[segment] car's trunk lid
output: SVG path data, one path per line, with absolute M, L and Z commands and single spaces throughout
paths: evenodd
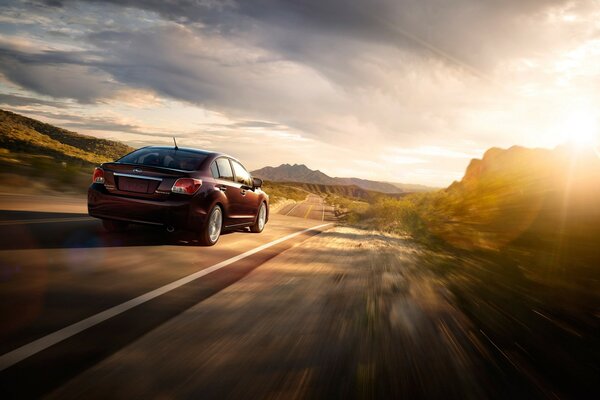
M 170 196 L 172 186 L 178 178 L 189 176 L 190 172 L 169 168 L 145 165 L 118 163 L 115 162 L 102 164 L 105 174 L 105 187 L 110 193 L 126 196 L 157 199 L 165 199 Z

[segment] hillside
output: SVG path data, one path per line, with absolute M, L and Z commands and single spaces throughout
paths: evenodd
M 355 186 L 364 190 L 386 193 L 399 193 L 429 191 L 433 189 L 420 185 L 382 182 L 356 178 L 349 178 L 331 177 L 318 170 L 312 170 L 305 165 L 301 164 L 282 164 L 276 168 L 269 166 L 253 171 L 252 174 L 266 180 L 278 182 L 296 182 L 321 185 L 350 186 Z
M 456 182 L 438 196 L 436 211 L 433 215 L 445 221 L 452 221 L 453 225 L 437 223 L 435 230 L 437 234 L 462 247 L 501 248 L 510 244 L 524 244 L 534 242 L 539 245 L 562 241 L 575 243 L 577 236 L 599 233 L 600 221 L 600 158 L 591 150 L 579 151 L 566 147 L 560 147 L 553 150 L 521 148 L 516 146 L 506 150 L 494 148 L 487 151 L 481 160 L 472 160 L 460 182 Z M 457 224 L 464 231 L 459 235 L 455 234 Z
M 493 148 L 487 151 L 482 158 L 471 161 L 462 180 L 454 183 L 447 188 L 436 192 L 410 195 L 400 200 L 382 199 L 356 218 L 364 223 L 389 230 L 407 230 L 418 237 L 428 237 L 463 250 L 508 251 L 530 257 L 533 264 L 545 268 L 567 267 L 579 271 L 578 279 L 595 274 L 594 267 L 600 262 L 597 244 L 600 239 L 600 158 L 592 149 L 580 150 L 567 147 L 559 147 L 553 150 L 524 148 L 515 146 L 505 150 Z
M 297 182 L 288 182 L 287 184 L 305 191 L 308 192 L 325 196 L 332 195 L 353 199 L 367 201 L 373 201 L 378 198 L 383 196 L 397 198 L 407 194 L 402 193 L 392 194 L 379 192 L 371 190 L 366 190 L 356 185 L 340 185 L 320 184 Z
M 383 197 L 390 198 L 400 198 L 407 195 L 406 193 L 386 194 L 379 192 L 366 190 L 354 185 L 336 185 L 316 184 L 297 182 L 284 182 L 270 181 L 264 180 L 264 187 L 272 201 L 277 201 L 282 199 L 303 200 L 308 193 L 316 194 L 326 198 L 328 202 L 342 203 L 348 201 L 356 201 L 372 203 Z
M 122 143 L 83 135 L 73 132 L 7 111 L 0 110 L 0 148 L 7 150 L 11 153 L 26 154 L 37 156 L 44 155 L 59 161 L 77 165 L 91 165 L 116 159 L 134 149 Z
M 436 190 L 440 188 L 438 188 L 419 184 L 402 183 L 392 182 L 386 182 L 400 189 L 404 192 L 416 193 L 423 192 L 431 192 Z
M 5 191 L 14 191 L 16 187 L 21 192 L 41 193 L 58 192 L 84 193 L 89 184 L 91 171 L 95 165 L 118 158 L 134 149 L 122 143 L 83 135 L 0 109 L 0 188 Z

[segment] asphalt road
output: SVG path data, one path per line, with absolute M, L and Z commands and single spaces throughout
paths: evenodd
M 202 247 L 187 236 L 170 236 L 158 228 L 136 227 L 120 234 L 109 234 L 104 232 L 99 221 L 86 216 L 84 199 L 67 200 L 58 197 L 20 196 L 1 195 L 0 203 L 0 295 L 0 392 L 15 397 L 37 397 L 53 389 L 113 352 L 197 303 L 237 281 L 267 260 L 327 228 L 319 221 L 273 215 L 262 234 L 253 234 L 247 231 L 224 234 L 215 247 Z M 225 262 L 230 264 L 192 281 L 183 283 L 158 295 L 152 291 Z M 149 293 L 150 298 L 108 317 L 98 314 Z M 83 321 L 91 327 L 76 326 Z M 65 327 L 78 333 L 64 332 Z M 244 257 L 238 256 L 255 251 Z
M 279 214 L 287 216 L 296 217 L 321 221 L 335 221 L 334 209 L 333 207 L 325 204 L 323 198 L 313 194 L 309 194 L 304 201 L 288 205 L 279 210 Z

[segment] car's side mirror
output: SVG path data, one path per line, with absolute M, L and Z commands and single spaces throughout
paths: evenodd
M 263 180 L 259 178 L 253 178 L 253 187 L 256 188 L 261 188 L 263 184 Z

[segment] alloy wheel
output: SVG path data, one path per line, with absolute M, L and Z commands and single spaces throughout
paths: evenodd
M 220 235 L 222 226 L 222 213 L 220 207 L 215 207 L 210 215 L 208 225 L 208 233 L 210 239 L 213 243 L 217 241 Z

